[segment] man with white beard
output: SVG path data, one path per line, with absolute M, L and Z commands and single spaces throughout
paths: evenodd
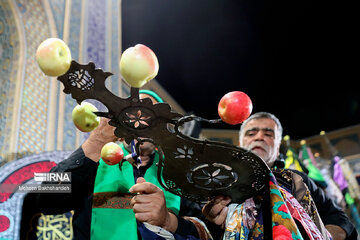
M 275 162 L 279 155 L 283 129 L 279 120 L 272 114 L 265 112 L 259 112 L 251 116 L 242 124 L 239 135 L 239 139 L 240 147 L 244 148 L 258 155 L 271 169 L 277 183 L 277 189 L 280 189 L 281 194 L 288 208 L 284 213 L 290 212 L 293 219 L 290 227 L 285 224 L 280 226 L 286 229 L 280 234 L 287 239 L 295 238 L 293 236 L 287 237 L 282 233 L 287 231 L 291 228 L 305 239 L 330 239 L 329 232 L 331 235 L 332 239 L 338 240 L 343 239 L 357 239 L 357 233 L 354 227 L 344 212 L 334 204 L 334 203 L 306 174 L 293 170 L 285 170 L 275 166 Z M 224 228 L 225 232 L 223 239 L 232 239 L 236 234 L 243 237 L 243 233 L 247 235 L 245 239 L 255 239 L 264 232 L 263 228 L 272 229 L 272 238 L 277 239 L 275 228 L 279 226 L 274 221 L 274 207 L 272 210 L 272 227 L 264 221 L 262 231 L 255 233 L 260 228 L 253 225 L 249 226 L 249 222 L 255 224 L 260 211 L 264 211 L 264 201 L 257 205 L 252 199 L 246 200 L 243 204 L 229 205 L 231 199 L 226 196 L 219 196 L 205 204 L 203 209 L 203 213 L 208 220 Z M 236 219 L 231 219 L 237 211 Z M 251 214 L 247 209 L 254 209 Z M 246 211 L 239 210 L 243 207 Z M 304 193 L 310 193 L 306 197 Z M 307 203 L 303 199 L 308 199 Z M 299 212 L 304 215 L 299 216 Z M 294 208 L 297 214 L 294 214 Z M 240 214 L 244 211 L 244 215 Z

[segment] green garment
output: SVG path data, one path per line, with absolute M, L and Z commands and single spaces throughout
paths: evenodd
M 295 150 L 291 147 L 289 147 L 287 152 L 286 154 L 287 158 L 285 160 L 285 169 L 294 169 L 299 171 L 302 172 L 308 173 L 308 169 L 307 169 L 302 161 L 303 160 L 300 160 L 295 152 Z
M 285 169 L 293 169 L 303 172 L 303 170 L 299 162 L 295 157 L 294 159 L 294 154 L 291 149 L 289 149 L 286 154 L 287 157 L 285 161 Z
M 91 228 L 91 240 L 105 239 L 107 240 L 120 239 L 137 240 L 137 226 L 134 212 L 133 211 L 128 204 L 126 204 L 113 198 L 101 207 L 94 207 L 94 203 L 93 201 Z M 108 165 L 101 159 L 100 159 L 94 186 L 94 195 L 99 194 L 105 196 L 109 196 L 119 194 L 119 193 L 130 194 L 128 190 L 135 184 L 133 171 L 133 167 L 129 162 L 125 161 L 120 169 L 118 164 L 112 166 Z M 154 184 L 164 191 L 166 202 L 166 206 L 176 214 L 178 214 L 180 206 L 180 197 L 164 190 L 158 181 L 157 176 L 157 164 L 159 160 L 159 156 L 158 152 L 155 152 L 154 160 L 152 165 L 147 170 L 144 177 L 146 181 Z M 122 144 L 121 146 L 124 152 L 125 157 L 128 153 Z
M 309 171 L 308 176 L 312 179 L 322 183 L 326 183 L 326 182 L 319 169 L 314 165 L 313 165 L 310 157 L 308 151 L 306 144 L 303 144 L 302 147 L 302 157 L 306 163 L 307 160 L 307 168 Z

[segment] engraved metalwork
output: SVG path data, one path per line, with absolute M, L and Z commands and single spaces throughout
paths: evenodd
M 208 164 L 203 164 L 199 166 L 196 166 L 189 171 L 187 175 L 188 182 L 194 184 L 195 187 L 207 190 L 225 189 L 231 187 L 231 185 L 237 181 L 238 179 L 237 173 L 233 171 L 231 167 L 220 163 L 214 163 L 210 165 Z
M 159 103 L 153 104 L 149 98 L 139 99 L 139 88 L 131 88 L 131 95 L 126 98 L 121 98 L 115 95 L 105 87 L 105 81 L 112 73 L 104 72 L 100 69 L 96 69 L 94 63 L 83 65 L 73 61 L 68 72 L 57 79 L 64 84 L 64 92 L 71 95 L 79 104 L 86 99 L 95 99 L 107 106 L 108 112 L 96 112 L 98 116 L 109 118 L 109 124 L 116 127 L 115 135 L 124 139 L 128 144 L 134 139 L 138 139 L 137 149 L 139 149 L 139 142 L 149 141 L 156 145 L 161 156 L 158 165 L 158 178 L 161 184 L 165 189 L 183 197 L 199 202 L 205 201 L 219 194 L 231 196 L 234 202 L 242 202 L 251 197 L 264 191 L 270 171 L 265 162 L 254 154 L 244 149 L 228 144 L 189 137 L 181 133 L 180 128 L 189 121 L 205 121 L 218 124 L 219 120 L 207 120 L 197 116 L 184 116 L 171 110 L 170 106 L 166 103 Z

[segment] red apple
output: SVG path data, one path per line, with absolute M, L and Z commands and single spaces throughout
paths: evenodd
M 108 142 L 110 143 L 105 144 L 102 149 L 101 152 L 101 157 L 106 164 L 110 165 L 114 165 L 118 163 L 123 159 L 124 155 L 122 148 L 117 144 L 113 142 Z
M 60 76 L 66 73 L 70 67 L 72 58 L 71 57 L 71 53 L 69 48 L 66 43 L 62 40 L 57 38 L 48 38 L 39 45 L 36 52 L 36 60 L 40 68 L 44 73 L 45 75 L 52 76 Z
M 218 113 L 222 120 L 227 123 L 233 125 L 241 123 L 249 117 L 252 111 L 253 106 L 251 100 L 248 96 L 248 95 L 243 92 L 239 91 L 234 91 L 226 94 L 222 97 L 218 105 Z
M 120 72 L 125 81 L 132 87 L 139 88 L 151 80 L 157 75 L 159 68 L 158 60 L 154 52 L 148 47 L 142 44 L 138 44 L 133 47 L 131 47 L 125 50 L 122 55 L 119 63 L 120 67 Z

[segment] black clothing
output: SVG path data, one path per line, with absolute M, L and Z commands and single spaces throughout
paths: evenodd
M 66 159 L 61 162 L 49 172 L 71 172 L 71 193 L 29 193 L 26 197 L 28 202 L 36 202 L 36 210 L 35 206 L 31 206 L 33 209 L 33 213 L 40 212 L 44 214 L 60 214 L 74 210 L 73 223 L 74 239 L 79 240 L 90 239 L 91 218 L 92 210 L 92 202 L 95 179 L 99 163 L 96 163 L 85 156 L 82 148 L 79 148 Z M 198 236 L 198 233 L 195 227 L 192 223 L 178 217 L 179 222 L 176 234 Z M 147 168 L 143 167 L 137 176 L 141 176 Z M 137 172 L 136 168 L 133 173 Z
M 72 192 L 68 194 L 60 193 L 36 194 L 34 193 L 28 194 L 26 198 L 34 198 L 37 208 L 35 212 L 41 212 L 45 214 L 59 214 L 74 210 L 73 223 L 74 239 L 89 239 L 90 235 L 92 204 L 92 200 L 94 185 L 98 164 L 87 158 L 84 154 L 83 150 L 79 148 L 68 158 L 61 162 L 50 171 L 53 172 L 72 172 Z M 290 170 L 301 176 L 304 182 L 308 187 L 318 210 L 324 225 L 331 224 L 339 226 L 344 229 L 347 234 L 347 239 L 351 240 L 357 238 L 357 231 L 349 220 L 345 213 L 329 198 L 325 194 L 306 174 L 294 170 Z M 205 220 L 201 212 L 202 206 L 185 199 L 181 199 L 181 204 L 179 216 L 194 216 L 204 221 L 214 238 L 219 240 L 224 231 L 220 227 Z M 181 218 L 178 218 L 178 228 L 176 233 L 181 235 L 190 234 L 197 236 L 197 230 L 193 224 Z M 286 182 L 282 182 L 281 178 L 274 172 L 276 178 L 280 184 L 286 184 Z
M 317 209 L 322 220 L 325 225 L 329 224 L 336 225 L 342 228 L 346 232 L 347 236 L 346 240 L 356 240 L 358 234 L 355 228 L 345 213 L 339 208 L 335 202 L 326 195 L 324 191 L 313 182 L 305 173 L 290 169 L 286 169 L 299 175 L 307 186 L 314 201 Z M 214 239 L 221 239 L 224 230 L 218 226 L 204 219 L 204 217 L 201 212 L 202 206 L 196 203 L 190 201 L 186 199 L 182 199 L 181 207 L 179 215 L 184 216 L 195 216 L 205 222 Z M 291 183 L 285 181 L 277 171 L 273 171 L 274 175 L 276 179 L 280 185 L 284 185 L 288 189 L 292 189 Z
M 205 217 L 202 213 L 202 208 L 205 204 L 200 204 L 189 200 L 185 198 L 181 198 L 181 205 L 180 209 L 179 216 L 189 216 L 196 217 L 203 221 L 207 227 L 212 236 L 214 240 L 218 240 L 223 238 L 222 237 L 224 230 L 220 228 L 221 227 L 205 219 Z
M 142 177 L 144 177 L 147 170 L 153 163 L 154 159 L 154 154 L 152 154 L 150 158 L 150 160 L 147 165 L 138 167 L 139 168 L 134 167 L 133 169 L 134 181 L 136 184 L 137 178 Z
M 339 226 L 345 231 L 347 235 L 347 239 L 352 240 L 356 240 L 358 234 L 355 228 L 347 216 L 344 211 L 342 211 L 334 201 L 326 195 L 324 191 L 311 179 L 304 173 L 296 170 L 290 169 L 286 169 L 297 174 L 303 179 L 303 181 L 308 188 L 312 197 L 314 201 L 319 214 L 324 225 L 330 224 Z M 287 183 L 275 169 L 273 172 L 276 179 L 280 185 L 284 185 L 287 189 L 291 189 L 293 187 Z
M 324 191 L 313 182 L 305 173 L 290 169 L 286 169 L 299 175 L 303 180 L 303 181 L 308 188 L 313 199 L 320 216 L 324 224 L 325 225 L 329 224 L 336 225 L 342 228 L 346 232 L 347 236 L 346 240 L 356 240 L 358 234 L 355 228 L 345 213 L 339 208 L 335 202 L 326 195 Z M 202 206 L 196 203 L 190 201 L 186 199 L 182 199 L 181 207 L 179 215 L 184 216 L 195 216 L 204 221 L 212 235 L 214 239 L 221 239 L 224 232 L 220 227 L 204 219 L 204 217 L 201 212 Z M 291 184 L 283 179 L 277 171 L 273 171 L 274 175 L 276 179 L 280 185 L 284 185 L 288 189 L 292 189 Z

